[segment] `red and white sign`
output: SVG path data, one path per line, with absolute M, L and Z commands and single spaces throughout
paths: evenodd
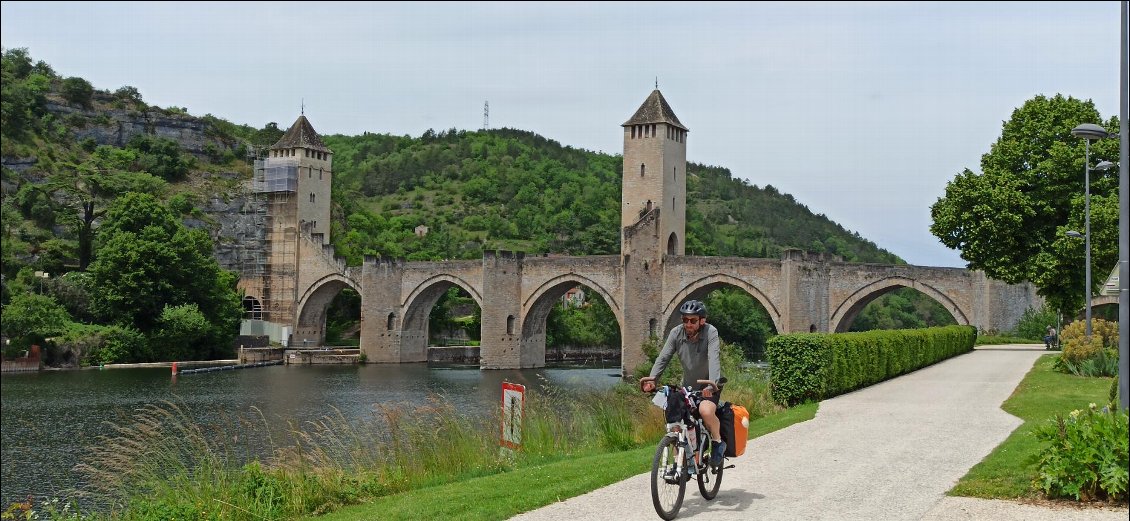
M 501 445 L 513 449 L 519 448 L 521 444 L 522 427 L 523 419 L 525 386 L 508 382 L 502 382 L 502 412 L 501 435 Z

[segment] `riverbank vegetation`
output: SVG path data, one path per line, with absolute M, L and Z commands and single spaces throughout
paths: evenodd
M 499 451 L 499 414 L 479 418 L 457 411 L 439 395 L 421 404 L 377 404 L 370 418 L 348 418 L 336 411 L 316 421 L 292 426 L 285 432 L 273 432 L 254 414 L 200 425 L 182 405 L 167 402 L 143 406 L 128 418 L 107 424 L 107 433 L 88 449 L 89 455 L 77 469 L 88 485 L 75 493 L 80 505 L 96 519 L 280 519 L 325 513 L 349 505 L 407 491 L 517 471 L 537 473 L 536 467 L 562 464 L 579 487 L 600 486 L 588 478 L 579 478 L 576 465 L 585 458 L 605 458 L 616 463 L 596 481 L 615 479 L 626 471 L 639 472 L 648 461 L 623 451 L 652 446 L 664 431 L 663 415 L 636 386 L 625 383 L 603 392 L 564 392 L 550 388 L 529 390 L 521 449 L 511 452 Z M 742 370 L 739 348 L 725 346 L 726 399 L 747 406 L 754 420 L 784 411 L 770 400 L 768 382 L 762 370 Z M 269 458 L 256 460 L 246 457 L 259 445 L 274 448 Z M 668 379 L 674 381 L 678 375 L 668 372 Z

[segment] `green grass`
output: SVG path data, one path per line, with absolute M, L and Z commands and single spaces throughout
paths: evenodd
M 1035 439 L 1032 432 L 1040 425 L 1050 420 L 1057 414 L 1065 414 L 1075 409 L 1086 409 L 1090 403 L 1107 404 L 1111 378 L 1088 378 L 1060 373 L 1053 370 L 1055 356 L 1044 356 L 1039 359 L 1010 397 L 1002 406 L 1004 410 L 1024 420 L 1023 424 L 989 455 L 969 471 L 948 494 L 954 496 L 966 496 L 984 498 L 1016 498 L 1039 497 L 1032 484 L 1036 475 L 1039 453 L 1048 444 Z
M 978 335 L 975 342 L 976 346 L 985 345 L 1020 344 L 1043 344 L 1042 340 L 1034 340 L 1020 337 L 1008 336 Z
M 654 447 L 648 446 L 632 450 L 568 459 L 538 466 L 522 468 L 508 472 L 383 497 L 370 503 L 347 507 L 325 516 L 310 518 L 322 521 L 339 521 L 369 519 L 436 519 L 487 520 L 506 519 L 515 515 L 585 493 L 647 471 Z M 818 404 L 812 403 L 799 406 L 750 422 L 750 439 L 814 418 Z

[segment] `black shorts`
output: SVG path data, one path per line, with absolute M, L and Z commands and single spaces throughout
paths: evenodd
M 701 399 L 705 401 L 712 401 L 717 407 L 720 403 L 721 390 L 715 390 L 710 397 L 702 397 Z

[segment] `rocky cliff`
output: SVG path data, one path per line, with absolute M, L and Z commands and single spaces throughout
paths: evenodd
M 78 123 L 73 133 L 76 143 L 91 137 L 96 144 L 123 147 L 135 136 L 145 134 L 173 140 L 186 152 L 202 158 L 221 150 L 235 150 L 239 143 L 225 141 L 212 135 L 207 121 L 190 115 L 156 107 L 137 108 L 128 103 L 123 103 L 107 93 L 95 93 L 92 108 L 79 107 L 58 99 L 49 98 L 45 107 L 47 111 L 72 123 Z

